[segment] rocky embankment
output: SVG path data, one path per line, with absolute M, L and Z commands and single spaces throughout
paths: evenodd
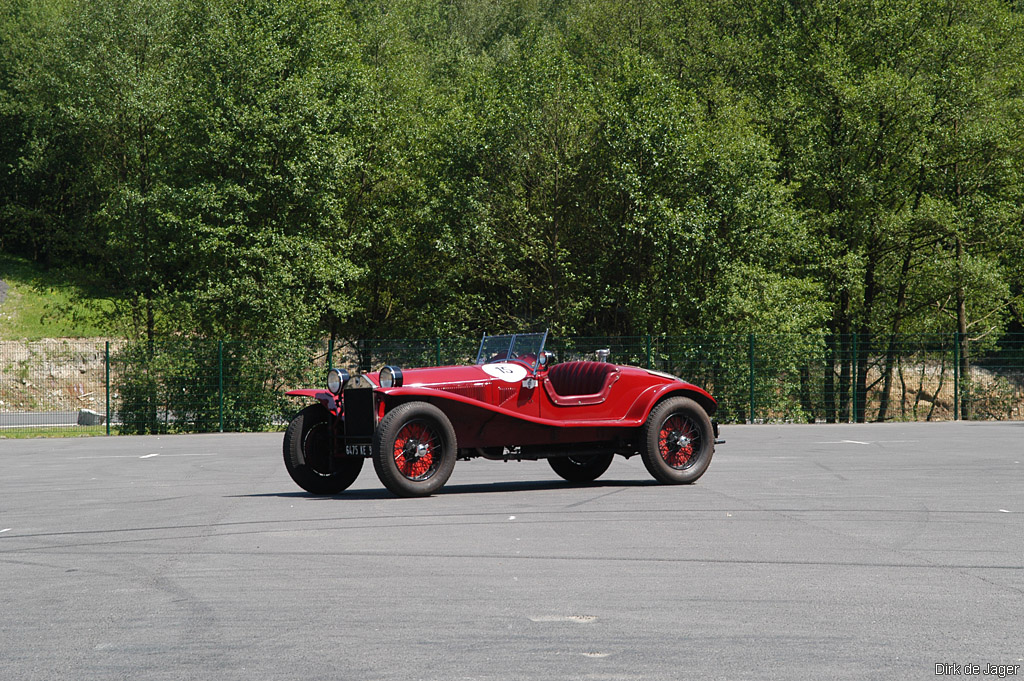
M 45 339 L 38 341 L 0 341 L 0 411 L 76 411 L 81 408 L 102 410 L 105 402 L 105 339 L 80 340 L 76 339 Z

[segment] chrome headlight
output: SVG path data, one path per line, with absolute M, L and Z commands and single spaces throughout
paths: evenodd
M 403 382 L 403 375 L 401 369 L 395 366 L 387 365 L 382 368 L 380 372 L 380 384 L 382 388 L 401 387 Z
M 345 384 L 349 379 L 349 375 L 347 371 L 343 369 L 337 369 L 333 368 L 328 371 L 327 378 L 327 386 L 329 391 L 335 395 L 339 395 Z

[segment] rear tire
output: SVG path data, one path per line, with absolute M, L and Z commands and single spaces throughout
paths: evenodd
M 314 404 L 303 409 L 291 421 L 285 433 L 283 445 L 284 463 L 293 481 L 308 492 L 318 495 L 335 495 L 348 488 L 357 478 L 362 468 L 364 459 L 360 457 L 341 457 L 334 462 L 335 471 L 331 473 L 331 445 L 330 414 L 321 404 Z
M 427 496 L 440 490 L 453 472 L 457 451 L 455 432 L 446 415 L 437 407 L 425 402 L 409 402 L 395 407 L 384 416 L 375 432 L 373 446 L 373 461 L 378 477 L 388 490 L 400 497 L 414 497 Z
M 614 457 L 613 453 L 580 456 L 567 456 L 551 457 L 547 459 L 549 464 L 554 472 L 567 481 L 579 483 L 592 482 L 605 473 L 610 466 Z
M 714 438 L 712 426 L 709 416 L 694 400 L 684 397 L 671 397 L 657 404 L 651 412 L 640 434 L 641 457 L 649 473 L 657 480 L 665 484 L 691 484 L 702 476 L 711 462 L 714 450 Z

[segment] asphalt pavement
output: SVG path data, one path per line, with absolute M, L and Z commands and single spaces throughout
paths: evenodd
M 545 462 L 459 462 L 444 492 L 426 499 L 395 499 L 382 488 L 368 462 L 352 490 L 335 498 L 310 497 L 291 482 L 280 459 L 281 434 L 0 440 L 0 679 L 209 679 L 226 680 L 403 679 L 910 679 L 957 678 L 976 664 L 978 677 L 1024 678 L 1024 423 L 966 423 L 726 427 L 707 475 L 690 487 L 655 485 L 638 459 L 618 459 L 596 485 L 574 486 L 554 476 Z

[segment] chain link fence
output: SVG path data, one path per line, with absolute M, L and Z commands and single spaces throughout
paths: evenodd
M 280 428 L 301 405 L 283 392 L 296 387 L 321 387 L 328 366 L 346 367 L 350 372 L 375 370 L 385 363 L 407 367 L 473 363 L 479 338 L 427 338 L 423 339 L 362 339 L 354 342 L 328 341 L 317 343 L 189 340 L 155 343 L 108 340 L 0 341 L 0 437 L 54 434 L 134 434 L 180 432 L 253 431 Z M 594 358 L 596 349 L 610 349 L 612 361 L 675 374 L 707 389 L 719 400 L 718 420 L 723 423 L 920 421 L 966 419 L 1024 419 L 1024 334 L 1010 335 L 978 349 L 958 334 L 869 336 L 729 334 L 715 335 L 609 337 L 573 337 L 548 341 L 557 361 Z

